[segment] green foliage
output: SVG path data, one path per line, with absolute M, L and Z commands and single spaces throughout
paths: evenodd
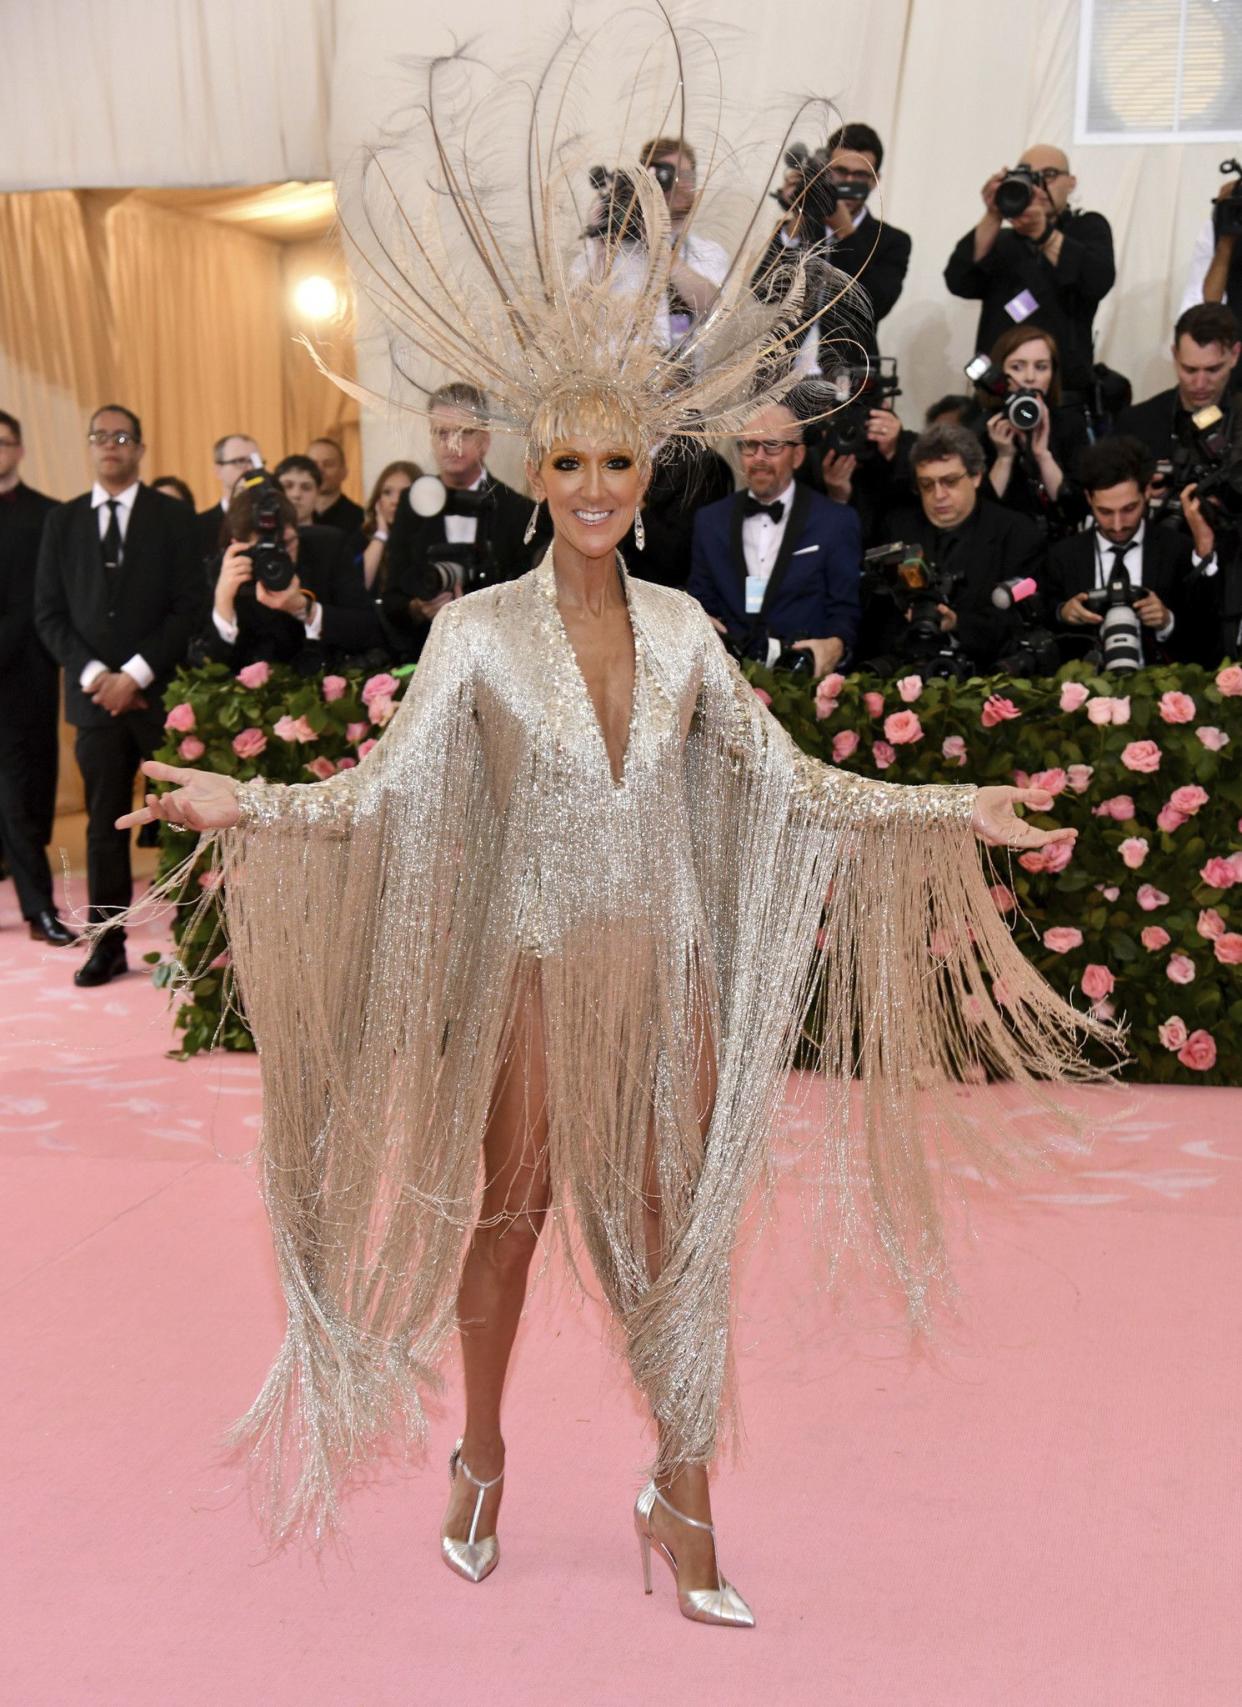
M 842 768 L 895 782 L 1009 784 L 1037 777 L 1057 793 L 1054 812 L 1036 823 L 1073 825 L 1080 831 L 1071 861 L 1062 871 L 1039 869 L 1039 856 L 997 856 L 1007 894 L 998 893 L 1025 953 L 1060 991 L 1084 1006 L 1087 967 L 1104 968 L 1115 982 L 1108 1000 L 1130 1022 L 1131 1077 L 1152 1082 L 1242 1084 L 1242 970 L 1228 958 L 1242 942 L 1242 906 L 1230 904 L 1233 885 L 1242 884 L 1242 671 L 1166 667 L 1110 678 L 1071 664 L 1055 678 L 909 682 L 907 702 L 897 683 L 868 676 L 829 677 L 814 694 L 804 683 L 754 666 L 747 672 L 802 750 Z M 217 664 L 178 676 L 167 703 L 190 706 L 203 755 L 180 750 L 187 733 L 174 734 L 158 756 L 170 763 L 200 763 L 239 777 L 302 783 L 356 760 L 361 745 L 379 736 L 404 682 L 366 681 L 358 672 L 327 679 L 339 697 L 325 700 L 323 680 L 273 666 L 267 680 L 248 687 Z M 212 904 L 191 930 L 189 906 L 181 909 L 174 930 L 177 961 L 201 975 L 176 1012 L 181 1053 L 254 1047 L 242 1015 L 236 1012 L 220 916 Z M 1208 796 L 1172 828 L 1157 822 L 1175 789 L 1194 784 Z M 1167 1048 L 1159 1034 L 1176 1016 L 1187 1034 L 1207 1033 L 1216 1049 L 1215 1062 L 1204 1069 L 1208 1046 Z M 1151 772 L 1133 769 L 1135 742 L 1155 742 L 1159 766 Z M 184 856 L 183 836 L 165 830 L 162 873 Z M 1083 943 L 1056 953 L 1046 933 L 1069 927 L 1082 933 Z M 251 729 L 263 733 L 264 751 L 241 758 L 233 744 Z M 1094 721 L 1087 704 L 1118 701 L 1122 722 Z M 1141 837 L 1149 846 L 1137 868 L 1126 866 L 1121 845 Z M 998 697 L 1017 713 L 984 726 L 985 706 Z M 1119 820 L 1096 809 L 1127 796 L 1134 814 Z M 195 869 L 182 891 L 186 902 L 199 896 L 202 871 Z M 1219 730 L 1228 740 L 1217 751 L 1200 738 L 1198 730 Z M 1188 708 L 1168 695 L 1185 695 L 1194 704 L 1188 721 L 1168 721 Z M 1062 694 L 1072 695 L 1085 690 L 1086 702 L 1063 710 Z M 1194 972 L 1188 983 L 1169 978 L 1186 960 Z M 167 984 L 173 963 L 161 962 L 153 975 Z

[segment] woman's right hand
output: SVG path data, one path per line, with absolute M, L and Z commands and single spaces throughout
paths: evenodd
M 144 807 L 117 819 L 114 827 L 121 830 L 156 821 L 164 821 L 195 832 L 232 828 L 239 822 L 238 785 L 233 778 L 211 771 L 174 767 L 151 759 L 141 765 L 143 774 L 155 781 L 172 782 L 181 785 L 165 794 L 146 793 Z
M 1005 416 L 998 411 L 990 416 L 987 421 L 987 433 L 995 448 L 998 459 L 1013 459 L 1017 454 L 1017 430 Z
M 235 619 L 235 604 L 238 591 L 242 585 L 253 578 L 253 565 L 249 554 L 250 542 L 233 541 L 224 553 L 215 589 L 214 602 L 215 610 L 225 620 L 231 622 Z

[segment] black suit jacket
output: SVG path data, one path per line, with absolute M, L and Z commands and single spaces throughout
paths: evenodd
M 204 589 L 194 516 L 185 504 L 142 485 L 137 492 L 127 528 L 121 564 L 110 586 L 104 570 L 98 522 L 89 492 L 55 508 L 45 522 L 36 578 L 35 620 L 40 639 L 65 670 L 65 710 L 69 722 L 81 728 L 110 724 L 110 713 L 92 703 L 78 685 L 82 670 L 96 658 L 115 671 L 137 652 L 145 659 L 156 677 L 143 696 L 156 707 L 174 670 L 182 663 L 203 615 Z
M 227 514 L 222 505 L 218 503 L 195 515 L 195 524 L 198 537 L 200 554 L 204 561 L 209 561 L 219 555 L 226 537 Z
M 1205 641 L 1205 608 L 1212 595 L 1211 582 L 1191 578 L 1192 556 L 1190 541 L 1178 531 L 1147 522 L 1142 545 L 1142 584 L 1157 595 L 1175 616 L 1175 627 L 1167 642 L 1157 643 L 1154 629 L 1142 628 L 1145 661 L 1149 664 L 1165 661 L 1196 661 Z M 1058 611 L 1067 599 L 1097 586 L 1097 533 L 1093 527 L 1056 543 L 1049 552 L 1042 588 L 1046 618 L 1060 639 L 1082 638 L 1082 647 L 1068 646 L 1067 656 L 1076 655 L 1094 640 L 1094 629 L 1062 623 Z M 1105 541 L 1105 567 L 1112 565 L 1108 545 Z
M 363 507 L 342 493 L 336 499 L 332 504 L 316 515 L 315 522 L 320 526 L 336 528 L 347 536 L 353 536 L 362 526 L 365 514 Z
M 41 701 L 56 694 L 57 664 L 36 635 L 33 612 L 37 563 L 45 519 L 56 506 L 55 500 L 19 482 L 11 495 L 0 495 L 0 703 L 18 709 L 33 692 Z
M 1025 290 L 1035 298 L 1038 308 L 1022 324 L 1047 330 L 1055 336 L 1060 350 L 1062 384 L 1069 390 L 1085 392 L 1092 382 L 1092 334 L 1095 311 L 1116 280 L 1112 233 L 1107 220 L 1099 213 L 1065 211 L 1056 222 L 1064 237 L 1058 264 L 1049 263 L 1038 244 L 1007 227 L 1001 230 L 988 254 L 979 263 L 973 259 L 974 229 L 958 242 L 945 268 L 944 279 L 952 295 L 982 301 L 975 348 L 988 353 L 1000 335 L 1016 323 L 1004 306 Z
M 389 536 L 385 586 L 380 597 L 383 613 L 411 657 L 418 658 L 431 625 L 410 616 L 409 600 L 419 596 L 415 578 L 424 565 L 428 548 L 447 539 L 443 515 L 420 517 L 407 501 L 399 504 Z M 541 511 L 543 526 L 529 547 L 523 540 L 534 502 L 489 476 L 483 491 L 484 502 L 479 513 L 476 540 L 489 546 L 496 580 L 515 579 L 526 572 L 549 541 L 545 511 Z
M 825 252 L 826 259 L 835 268 L 858 280 L 869 302 L 873 323 L 878 324 L 892 309 L 900 295 L 911 256 L 912 243 L 909 234 L 879 222 L 868 212 L 850 237 L 835 241 Z M 791 278 L 790 266 L 805 250 L 784 245 L 779 228 L 772 237 L 752 279 L 752 287 L 763 301 L 777 301 L 787 292 Z M 874 360 L 879 353 L 873 325 L 857 325 L 857 303 L 850 300 L 854 293 L 849 291 L 837 310 L 829 310 L 819 322 L 821 344 L 839 335 L 861 342 Z M 817 302 L 806 309 L 807 315 L 823 305 Z

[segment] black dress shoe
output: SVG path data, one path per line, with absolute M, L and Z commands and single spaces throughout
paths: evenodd
M 106 935 L 98 940 L 84 964 L 75 972 L 73 982 L 80 987 L 93 987 L 105 984 L 113 978 L 128 972 L 128 965 L 123 938 L 119 940 Z
M 46 909 L 28 921 L 31 940 L 42 941 L 52 946 L 67 946 L 77 941 L 79 937 L 63 923 L 54 910 Z

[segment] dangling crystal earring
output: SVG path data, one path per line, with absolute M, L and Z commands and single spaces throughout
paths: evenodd
M 645 549 L 645 531 L 641 509 L 637 509 L 635 514 L 633 531 L 636 550 L 640 552 Z
M 529 545 L 533 540 L 538 526 L 541 502 L 537 501 L 532 512 L 524 533 L 524 544 Z

